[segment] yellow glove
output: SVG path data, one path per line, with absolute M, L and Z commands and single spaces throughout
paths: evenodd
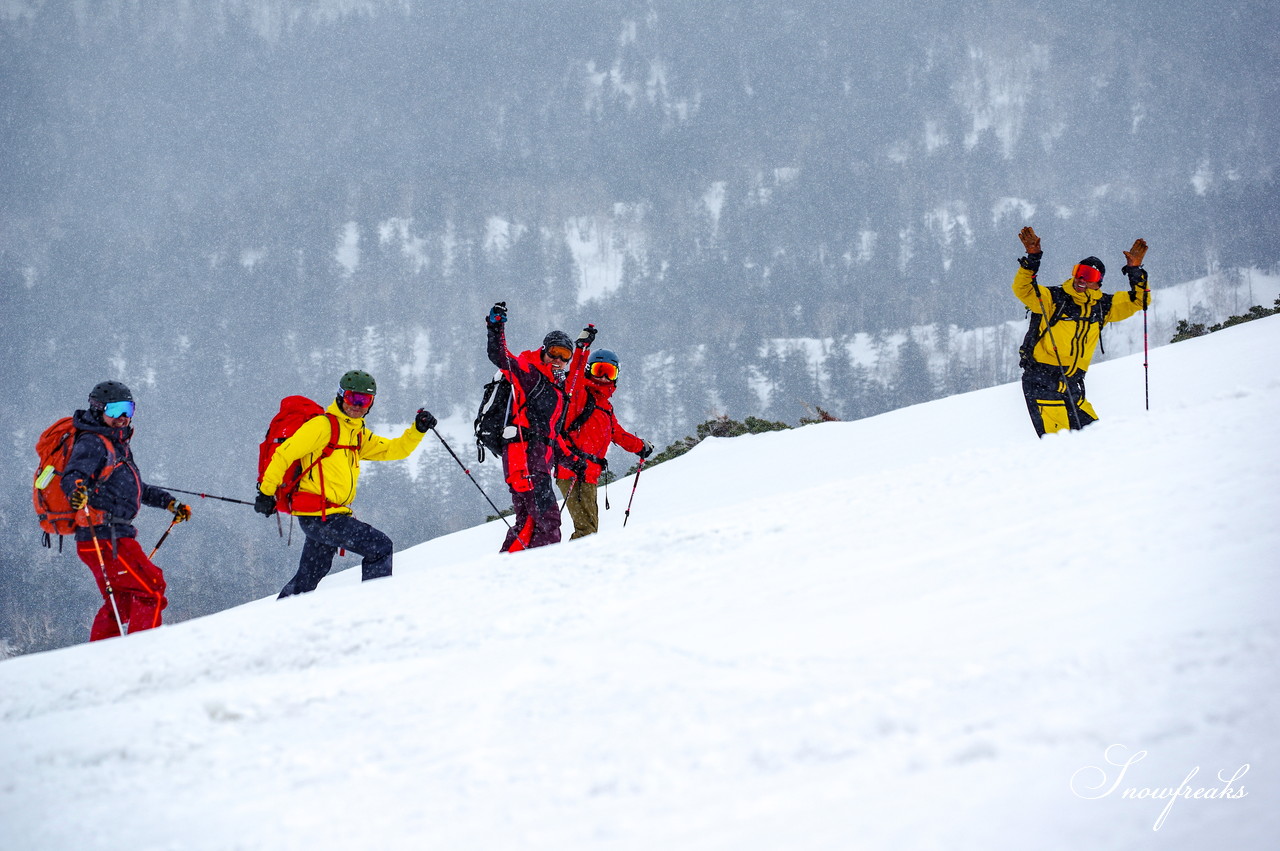
M 181 523 L 190 519 L 191 515 L 191 510 L 188 505 L 179 503 L 175 500 L 171 500 L 167 508 L 175 516 L 175 522 Z
M 78 511 L 86 507 L 88 500 L 88 493 L 87 488 L 82 482 L 78 482 L 76 488 L 70 496 L 69 501 L 70 505 L 74 510 Z

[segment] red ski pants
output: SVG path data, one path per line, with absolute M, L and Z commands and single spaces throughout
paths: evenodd
M 560 542 L 561 538 L 560 512 L 552 481 L 552 454 L 550 446 L 532 443 L 508 445 L 504 454 L 504 473 L 510 487 L 514 512 L 514 520 L 501 548 L 502 552 L 513 552 Z
M 114 554 L 111 539 L 77 541 L 77 553 L 93 574 L 104 603 L 94 619 L 90 636 L 90 642 L 121 635 L 114 612 L 118 610 L 120 619 L 131 633 L 156 627 L 161 624 L 161 612 L 167 606 L 166 584 L 162 571 L 152 563 L 134 538 L 116 538 Z M 115 604 L 115 610 L 107 589 L 106 578 L 109 578 Z M 99 550 L 107 573 L 105 578 L 99 559 Z

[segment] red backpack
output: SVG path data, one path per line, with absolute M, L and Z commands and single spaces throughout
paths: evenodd
M 271 420 L 265 438 L 260 444 L 257 483 L 261 486 L 263 475 L 279 445 L 295 434 L 302 425 L 318 416 L 325 416 L 330 420 L 331 434 L 329 442 L 311 464 L 304 469 L 299 461 L 295 461 L 286 471 L 276 492 L 276 507 L 278 512 L 292 514 L 295 508 L 301 511 L 320 510 L 322 518 L 328 508 L 337 507 L 324 497 L 323 467 L 320 476 L 321 493 L 318 497 L 308 493 L 297 494 L 302 479 L 326 457 L 339 449 L 360 450 L 361 442 L 357 437 L 357 445 L 338 445 L 339 429 L 337 418 L 311 399 L 296 395 L 282 398 L 279 412 Z
M 45 547 L 51 547 L 52 534 L 59 535 L 59 551 L 62 547 L 62 536 L 73 534 L 77 526 L 76 514 L 61 486 L 61 479 L 73 448 L 77 431 L 72 417 L 64 417 L 57 420 L 40 435 L 35 446 L 39 460 L 33 482 L 33 504 L 43 533 L 42 542 Z M 107 462 L 99 476 L 100 481 L 109 478 L 117 464 L 116 454 L 110 441 L 100 435 L 107 449 Z

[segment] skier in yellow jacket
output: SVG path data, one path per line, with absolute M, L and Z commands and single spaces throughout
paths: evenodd
M 1143 239 L 1137 239 L 1130 250 L 1123 252 L 1127 262 L 1122 271 L 1129 278 L 1129 292 L 1110 294 L 1100 292 L 1106 266 L 1096 257 L 1087 257 L 1073 267 L 1072 277 L 1060 286 L 1041 287 L 1035 280 L 1042 256 L 1041 239 L 1029 225 L 1018 233 L 1027 254 L 1020 259 L 1012 287 L 1015 296 L 1039 319 L 1033 319 L 1020 351 L 1023 390 L 1031 420 L 1038 436 L 1066 429 L 1080 429 L 1099 419 L 1086 397 L 1084 379 L 1105 323 L 1124 320 L 1149 307 L 1151 295 L 1142 263 L 1148 246 Z
M 362 555 L 362 581 L 391 575 L 393 546 L 389 536 L 354 517 L 350 505 L 355 498 L 361 460 L 384 461 L 406 459 L 420 443 L 425 433 L 436 425 L 436 418 L 423 408 L 418 411 L 413 425 L 395 440 L 373 434 L 363 423 L 376 395 L 376 381 L 367 372 L 352 370 L 341 378 L 337 396 L 325 413 L 311 418 L 278 447 L 264 472 L 255 505 L 256 511 L 270 517 L 276 511 L 275 493 L 290 466 L 299 461 L 305 473 L 292 500 L 292 509 L 306 538 L 302 551 L 298 571 L 279 593 L 280 598 L 314 590 L 331 569 L 333 557 L 340 547 Z M 332 452 L 324 453 L 333 444 Z

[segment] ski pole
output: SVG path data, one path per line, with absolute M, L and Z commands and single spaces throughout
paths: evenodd
M 111 605 L 120 635 L 126 635 L 126 631 L 120 615 L 98 538 L 90 517 L 87 502 L 84 508 L 86 522 L 93 541 L 108 598 Z
M 154 557 L 155 553 L 166 540 L 174 526 L 178 521 L 177 517 L 175 516 L 161 537 L 148 555 L 148 560 Z
M 638 464 L 632 490 L 624 515 L 624 521 L 623 525 L 625 528 L 631 509 L 631 505 L 634 498 L 635 492 L 640 474 L 643 469 L 645 461 L 641 459 Z
M 254 502 L 219 496 L 198 492 L 157 485 L 157 486 L 169 491 L 198 496 L 207 499 L 212 499 L 251 506 L 253 506 Z
M 565 495 L 564 501 L 560 504 L 559 513 L 563 515 L 564 510 L 574 491 L 578 482 L 578 478 L 574 478 L 571 483 Z
M 1149 411 L 1149 370 L 1148 329 L 1147 320 L 1148 296 L 1144 293 L 1143 316 L 1144 358 L 1144 395 L 1145 409 Z
M 495 505 L 488 495 L 472 475 L 470 471 L 461 461 L 454 451 L 434 427 L 431 430 L 477 488 L 488 502 L 500 519 L 511 529 L 511 524 L 502 513 L 500 509 Z

